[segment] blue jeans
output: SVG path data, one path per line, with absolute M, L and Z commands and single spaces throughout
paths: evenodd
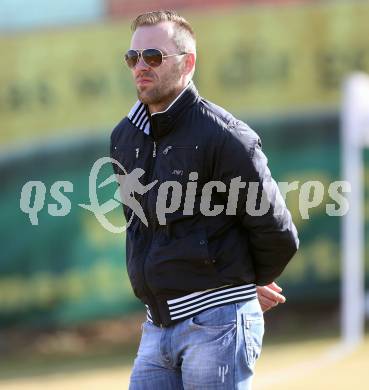
M 142 324 L 142 336 L 130 380 L 130 390 L 196 390 L 237 389 L 250 390 L 255 363 L 260 354 L 264 329 L 264 320 L 258 299 L 238 303 L 232 303 L 208 309 L 188 319 L 166 328 L 160 328 L 147 321 Z

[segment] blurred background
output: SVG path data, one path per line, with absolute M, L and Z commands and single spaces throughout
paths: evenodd
M 333 202 L 327 191 L 330 182 L 341 179 L 340 117 L 343 79 L 353 71 L 369 72 L 369 1 L 269 0 L 177 0 L 59 0 L 0 0 L 0 389 L 38 388 L 61 389 L 126 388 L 145 315 L 142 304 L 134 297 L 125 269 L 125 234 L 113 234 L 103 228 L 92 213 L 79 207 L 78 203 L 89 203 L 88 187 L 90 170 L 97 158 L 109 155 L 109 139 L 112 128 L 126 115 L 137 98 L 130 74 L 123 62 L 123 54 L 130 44 L 130 22 L 138 13 L 158 9 L 176 9 L 191 22 L 197 35 L 198 61 L 195 82 L 202 96 L 224 107 L 246 122 L 259 133 L 276 181 L 321 181 L 325 188 L 323 203 L 309 210 L 310 219 L 304 219 L 299 209 L 298 190 L 287 195 L 287 203 L 300 234 L 301 248 L 278 282 L 287 297 L 286 304 L 266 313 L 265 347 L 257 368 L 255 389 L 345 389 L 356 384 L 362 388 L 369 379 L 369 337 L 348 354 L 338 348 L 340 339 L 341 218 L 326 216 L 326 205 Z M 32 225 L 28 214 L 20 209 L 21 188 L 29 181 L 43 181 L 45 193 L 32 207 L 39 206 L 38 225 Z M 73 191 L 65 194 L 70 200 L 70 211 L 63 216 L 52 216 L 52 204 L 60 206 L 50 187 L 57 181 L 71 181 Z M 365 203 L 369 202 L 369 153 L 364 152 Z M 111 198 L 117 186 L 111 185 L 97 191 L 100 203 Z M 122 214 L 119 207 L 109 214 L 109 220 L 120 226 Z M 369 251 L 365 251 L 365 280 L 368 289 L 369 277 Z M 110 166 L 104 166 L 99 181 L 112 174 Z M 369 208 L 364 206 L 363 223 L 369 222 Z

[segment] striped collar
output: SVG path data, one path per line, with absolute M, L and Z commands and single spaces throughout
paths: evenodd
M 147 106 L 144 104 L 139 100 L 138 100 L 131 109 L 127 116 L 133 125 L 142 130 L 147 134 L 151 133 L 150 132 L 150 117 Z
M 187 85 L 183 90 L 173 101 L 166 110 L 154 113 L 150 115 L 147 105 L 138 100 L 131 109 L 127 116 L 130 121 L 134 126 L 148 134 L 152 133 L 154 138 L 159 138 L 169 132 L 172 128 L 176 119 L 178 118 L 179 113 L 186 108 L 197 99 L 198 95 L 197 91 L 192 81 Z

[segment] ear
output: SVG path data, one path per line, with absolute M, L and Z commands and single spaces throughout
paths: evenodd
M 190 74 L 194 70 L 196 61 L 196 55 L 193 53 L 189 53 L 185 55 L 185 63 L 184 70 L 186 74 Z

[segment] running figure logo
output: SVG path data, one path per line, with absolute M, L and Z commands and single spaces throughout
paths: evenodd
M 146 172 L 140 168 L 136 168 L 128 174 L 119 161 L 109 157 L 102 157 L 95 162 L 91 170 L 89 177 L 89 194 L 90 204 L 79 204 L 79 206 L 92 212 L 104 228 L 114 233 L 120 233 L 125 231 L 130 225 L 135 214 L 147 227 L 148 221 L 140 204 L 135 197 L 135 193 L 142 195 L 147 192 L 157 184 L 158 180 L 152 182 L 145 186 L 138 180 Z M 130 208 L 133 212 L 131 217 L 124 226 L 118 227 L 110 223 L 105 215 L 109 212 L 120 206 L 121 203 Z M 102 188 L 118 180 L 119 186 L 115 192 L 114 198 L 100 205 L 97 196 L 97 189 Z M 97 181 L 97 177 L 102 167 L 106 164 L 113 164 L 118 166 L 124 173 L 123 175 L 113 174 L 106 179 L 97 188 Z

